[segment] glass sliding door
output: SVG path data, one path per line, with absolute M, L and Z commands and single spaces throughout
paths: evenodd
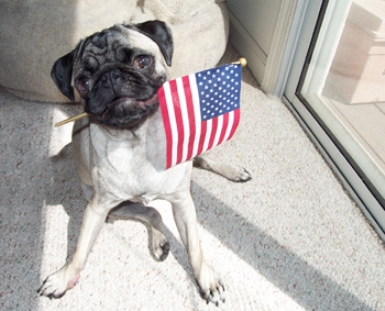
M 333 165 L 367 215 L 381 234 L 385 232 L 385 67 L 385 2 L 381 0 L 330 0 L 328 1 L 316 1 L 319 5 L 309 4 L 309 14 L 318 13 L 318 21 L 305 19 L 302 31 L 305 35 L 300 40 L 297 54 L 285 93 L 285 98 Z

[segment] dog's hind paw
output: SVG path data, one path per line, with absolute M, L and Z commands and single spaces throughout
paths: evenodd
M 250 173 L 244 168 L 240 166 L 224 163 L 217 162 L 217 161 L 212 159 L 206 155 L 202 155 L 194 158 L 194 166 L 203 168 L 204 169 L 209 170 L 226 178 L 232 181 L 239 182 L 245 182 L 251 179 Z
M 164 245 L 159 245 L 159 247 L 158 249 L 154 254 L 159 261 L 164 261 L 168 256 L 170 249 L 170 245 L 167 241 Z
M 152 252 L 156 260 L 160 261 L 164 261 L 167 257 L 169 253 L 170 249 L 170 245 L 165 235 L 159 231 L 155 230 L 157 229 L 152 228 L 153 232 L 152 233 Z
M 233 165 L 229 165 L 225 168 L 227 169 L 223 172 L 224 176 L 230 180 L 237 182 L 244 182 L 248 181 L 252 178 L 249 172 L 244 168 L 239 166 Z

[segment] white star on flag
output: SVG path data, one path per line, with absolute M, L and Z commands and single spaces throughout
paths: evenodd
M 166 169 L 183 162 L 189 160 L 218 145 L 230 139 L 233 135 L 240 121 L 240 104 L 242 69 L 241 64 L 230 64 L 211 69 L 168 81 L 158 90 L 158 97 L 163 119 L 166 137 Z

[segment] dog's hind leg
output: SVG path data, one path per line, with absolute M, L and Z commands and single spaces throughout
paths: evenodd
M 244 182 L 250 180 L 251 176 L 249 172 L 244 168 L 240 166 L 223 163 L 217 161 L 204 154 L 194 158 L 193 163 L 195 167 L 200 167 L 204 169 L 209 170 L 228 179 L 232 181 L 239 182 Z
M 126 220 L 131 219 L 140 221 L 148 225 L 151 229 L 151 250 L 156 260 L 162 261 L 166 259 L 170 250 L 170 246 L 165 234 L 164 224 L 161 216 L 159 212 L 155 209 L 151 207 L 146 206 L 141 203 L 127 201 L 122 203 L 110 211 L 108 217 L 112 219 L 117 219 Z

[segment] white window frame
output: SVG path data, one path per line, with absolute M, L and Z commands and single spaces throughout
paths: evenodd
M 303 14 L 303 19 L 299 22 L 300 26 L 291 30 L 296 33 L 298 40 L 296 46 L 289 47 L 286 53 L 295 55 L 290 64 L 286 65 L 290 68 L 287 79 L 281 75 L 281 79 L 286 81 L 283 92 L 283 101 L 285 102 L 312 139 L 324 157 L 338 176 L 343 184 L 369 221 L 370 221 L 381 238 L 385 240 L 385 212 L 384 208 L 343 154 L 340 149 L 334 142 L 327 132 L 308 109 L 297 93 L 297 88 L 300 82 L 301 75 L 306 62 L 308 53 L 321 8 L 322 0 L 311 0 L 307 5 L 306 10 Z M 330 44 L 329 49 L 333 49 L 333 40 L 327 43 Z M 319 33 L 319 40 L 325 40 L 325 35 L 322 39 L 322 33 Z M 318 52 L 314 49 L 313 56 L 316 57 Z M 332 0 L 328 5 L 335 5 Z

